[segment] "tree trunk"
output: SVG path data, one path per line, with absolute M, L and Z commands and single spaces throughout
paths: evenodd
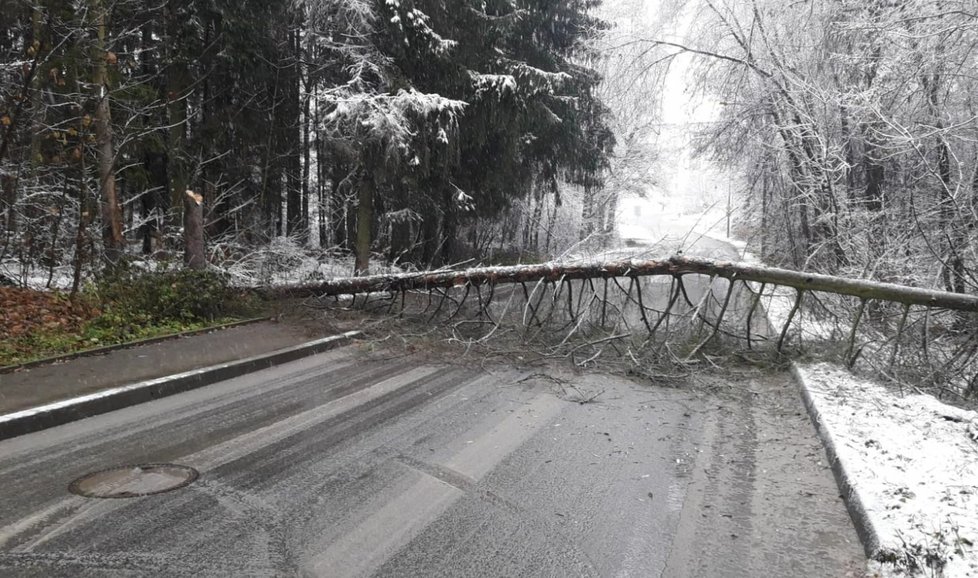
M 11 247 L 17 225 L 15 205 L 16 205 L 17 185 L 16 179 L 11 175 L 0 175 L 0 200 L 2 200 L 2 205 L 0 205 L 0 214 L 6 213 L 6 220 L 4 234 L 3 244 L 0 248 L 0 258 L 5 257 L 9 248 Z
M 91 219 L 90 197 L 87 185 L 87 171 L 85 161 L 85 154 L 78 156 L 79 211 L 75 242 L 75 249 L 73 263 L 73 276 L 71 292 L 73 298 L 80 290 L 88 243 L 88 229 Z M 79 122 L 80 130 L 79 134 L 85 136 L 85 127 Z M 74 85 L 79 84 L 76 76 Z
M 883 145 L 875 135 L 875 126 L 864 126 L 863 131 L 865 138 L 864 146 L 863 165 L 866 179 L 864 197 L 864 207 L 872 213 L 869 217 L 869 233 L 870 237 L 869 252 L 875 262 L 886 253 L 886 241 L 885 228 L 887 216 L 884 211 L 885 197 L 885 167 L 882 160 Z
M 851 195 L 855 188 L 855 175 L 853 168 L 856 163 L 853 144 L 853 136 L 849 116 L 849 108 L 842 104 L 839 108 L 843 155 L 846 162 L 844 170 L 847 192 Z
M 185 241 L 184 262 L 185 266 L 194 270 L 200 270 L 206 268 L 207 262 L 205 251 L 203 212 L 203 197 L 191 190 L 187 190 L 184 197 L 184 237 Z
M 559 191 L 556 187 L 554 190 L 554 198 L 547 224 L 544 249 L 543 255 L 549 256 L 551 251 L 551 246 L 553 231 L 556 224 L 559 208 L 561 204 L 559 195 Z
M 436 258 L 438 245 L 438 223 L 435 217 L 435 211 L 432 206 L 422 218 L 421 228 L 422 242 L 422 246 L 420 250 L 420 261 L 427 266 L 431 266 Z
M 605 221 L 603 231 L 608 238 L 615 233 L 617 222 L 617 215 L 619 199 L 619 194 L 617 190 L 613 191 L 609 191 L 605 208 Z
M 306 93 L 303 97 L 302 132 L 302 157 L 301 196 L 302 197 L 301 216 L 302 229 L 307 232 L 306 244 L 311 244 L 313 237 L 310 225 L 310 199 L 311 189 L 310 184 L 311 166 L 310 111 L 309 81 L 306 77 L 304 84 Z
M 358 190 L 357 221 L 356 220 L 355 271 L 357 275 L 364 275 L 368 273 L 371 244 L 371 227 L 373 219 L 374 190 L 375 184 L 372 173 L 369 169 L 365 171 Z
M 186 100 L 190 79 L 187 63 L 172 55 L 167 55 L 165 102 L 169 124 L 167 138 L 167 170 L 170 181 L 169 218 L 174 228 L 184 221 L 183 215 L 188 181 L 185 154 L 185 141 L 187 118 Z M 167 4 L 167 39 L 166 46 L 173 51 L 183 40 L 178 33 L 183 24 L 176 13 L 176 2 Z M 183 241 L 185 252 L 190 241 L 184 228 Z
M 106 48 L 106 11 L 101 0 L 92 0 L 91 6 L 96 18 L 97 40 L 92 56 L 94 63 L 93 84 L 98 92 L 95 116 L 95 124 L 99 180 L 99 193 L 101 205 L 102 231 L 105 259 L 111 265 L 116 263 L 121 258 L 125 248 L 122 223 L 122 212 L 117 193 L 115 177 L 115 158 L 111 120 L 109 81 L 107 67 L 111 54 Z
M 330 176 L 329 181 L 330 187 L 328 192 L 329 200 L 327 204 L 329 208 L 329 220 L 334 224 L 331 231 L 334 245 L 350 251 L 352 246 L 350 239 L 350 233 L 352 229 L 349 225 L 347 216 L 348 210 L 348 203 L 341 190 L 342 176 L 341 169 L 349 168 L 341 162 L 333 162 L 329 171 Z M 324 167 L 324 172 L 328 171 Z
M 303 120 L 302 75 L 299 63 L 302 59 L 298 31 L 290 30 L 288 34 L 292 63 L 285 71 L 285 97 L 286 103 L 283 113 L 283 127 L 279 149 L 287 155 L 284 161 L 287 191 L 286 195 L 287 207 L 287 231 L 290 236 L 295 236 L 304 244 L 308 237 L 308 222 L 303 219 L 306 187 L 303 170 L 304 153 L 296 148 L 305 145 L 303 138 Z
M 865 199 L 865 207 L 869 210 L 875 213 L 881 212 L 883 208 L 885 169 L 880 160 L 878 160 L 879 150 L 873 142 L 868 140 L 865 144 L 865 151 L 863 159 L 863 163 L 866 176 Z
M 580 240 L 585 240 L 595 232 L 595 193 L 593 187 L 589 184 L 585 184 L 583 188 L 582 207 L 582 221 L 579 236 Z
M 769 232 L 768 230 L 769 210 L 769 177 L 766 166 L 762 166 L 761 205 L 761 227 L 759 233 L 760 255 L 763 260 L 767 255 L 767 250 L 768 244 L 767 240 Z
M 458 233 L 458 219 L 456 207 L 453 197 L 453 193 L 447 185 L 443 185 L 444 189 L 443 196 L 443 215 L 441 231 L 441 246 L 440 263 L 452 263 L 456 254 L 456 240 Z
M 532 227 L 530 242 L 530 248 L 535 253 L 539 252 L 539 235 L 540 231 L 543 226 L 543 211 L 546 198 L 544 190 L 537 190 L 531 219 Z
M 824 292 L 912 305 L 978 313 L 978 296 L 966 295 L 861 279 L 846 278 L 743 263 L 676 256 L 661 260 L 637 260 L 552 263 L 503 267 L 487 267 L 456 271 L 436 271 L 354 277 L 313 284 L 274 288 L 266 291 L 266 295 L 313 296 L 327 296 L 368 292 L 393 292 L 458 287 L 466 284 L 477 285 L 589 279 L 603 279 L 619 277 L 703 275 L 737 281 L 749 281 L 793 288 L 806 291 Z
M 943 137 L 939 135 L 937 152 L 938 160 L 938 172 L 940 180 L 939 201 L 939 212 L 942 227 L 945 232 L 943 242 L 946 247 L 944 274 L 945 286 L 947 290 L 961 293 L 965 292 L 965 269 L 961 249 L 962 244 L 955 217 L 955 201 L 951 191 L 952 183 L 949 146 Z M 937 126 L 938 130 L 943 129 L 943 123 L 938 121 Z
M 262 162 L 261 177 L 261 187 L 259 197 L 259 205 L 265 213 L 265 217 L 270 220 L 275 237 L 287 233 L 287 225 L 283 222 L 282 207 L 282 192 L 281 163 L 274 155 L 277 134 L 279 130 L 279 125 L 282 121 L 279 106 L 281 99 L 279 95 L 282 80 L 280 71 L 276 70 L 271 99 L 270 120 L 264 145 L 264 158 Z

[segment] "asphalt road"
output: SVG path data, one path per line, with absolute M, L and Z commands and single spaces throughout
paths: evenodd
M 718 385 L 744 394 L 658 388 L 603 375 L 572 376 L 563 384 L 510 369 L 484 370 L 459 364 L 421 363 L 404 358 L 386 359 L 349 347 L 209 387 L 0 443 L 0 575 L 9 576 L 361 576 L 841 576 L 864 560 L 818 443 L 787 377 L 738 377 Z M 160 462 L 193 466 L 201 476 L 188 486 L 165 493 L 126 499 L 100 499 L 70 495 L 66 486 L 82 474 L 115 466 Z M 589 404 L 575 402 L 599 393 Z

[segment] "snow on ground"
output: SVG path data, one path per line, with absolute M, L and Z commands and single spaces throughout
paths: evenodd
M 837 365 L 819 364 L 797 364 L 797 372 L 808 390 L 813 407 L 842 467 L 879 541 L 876 558 L 890 560 L 877 568 L 886 575 L 909 575 L 957 577 L 978 576 L 978 448 L 978 413 L 946 405 L 927 395 L 918 394 L 900 395 L 881 385 L 855 377 Z
M 267 244 L 242 251 L 239 246 L 235 252 L 236 257 L 226 257 L 217 265 L 211 265 L 211 269 L 227 276 L 232 285 L 239 287 L 270 286 L 274 287 L 317 282 L 332 278 L 353 276 L 355 271 L 353 255 L 338 250 L 328 251 L 310 249 L 294 239 L 278 237 Z M 0 263 L 0 278 L 17 285 L 36 290 L 54 290 L 67 291 L 72 287 L 73 271 L 72 266 L 59 266 L 52 269 L 41 267 L 24 267 L 18 260 L 8 259 Z M 152 259 L 139 255 L 130 255 L 129 266 L 147 272 L 161 272 L 182 268 L 182 253 L 170 259 Z M 403 273 L 409 270 L 398 264 L 388 264 L 384 257 L 379 255 L 371 260 L 370 271 L 374 274 Z M 93 281 L 91 272 L 87 266 L 83 274 L 83 284 Z M 215 255 L 219 255 L 220 251 L 215 250 Z
M 19 261 L 11 259 L 0 263 L 0 277 L 21 286 L 37 290 L 42 290 L 48 288 L 59 290 L 67 290 L 71 288 L 72 282 L 72 268 L 68 266 L 59 266 L 52 269 L 45 267 L 24 268 Z
M 794 315 L 786 339 L 796 339 L 800 338 L 805 342 L 837 340 L 847 338 L 840 333 L 837 326 L 829 321 L 817 318 L 803 306 Z M 779 336 L 796 302 L 797 293 L 793 288 L 780 286 L 772 287 L 766 285 L 760 302 L 766 313 L 774 332 Z M 761 290 L 761 284 L 756 282 L 748 282 L 754 292 Z M 749 253 L 744 253 L 747 257 L 745 261 L 755 258 Z

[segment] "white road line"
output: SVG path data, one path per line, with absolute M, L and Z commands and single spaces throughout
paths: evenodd
M 304 570 L 315 576 L 366 576 L 378 569 L 389 557 L 409 542 L 432 521 L 442 514 L 454 502 L 463 495 L 462 491 L 433 477 L 422 474 L 414 484 L 327 547 L 325 551 L 313 558 Z
M 313 556 L 303 567 L 308 573 L 317 576 L 365 576 L 375 571 L 390 557 L 406 545 L 464 495 L 463 491 L 427 473 L 411 468 L 419 478 L 415 483 L 371 514 L 336 541 L 328 544 L 322 552 Z M 443 464 L 446 469 L 476 481 L 496 467 L 499 463 L 558 415 L 566 403 L 549 394 L 541 394 L 518 412 L 508 416 L 488 431 L 479 435 Z
M 396 390 L 412 382 L 436 373 L 441 368 L 430 366 L 420 366 L 343 397 L 216 445 L 178 459 L 177 463 L 194 467 L 202 473 L 243 457 L 288 437 L 297 432 L 329 419 Z M 100 501 L 93 504 L 87 500 L 72 496 L 60 500 L 44 510 L 30 515 L 12 524 L 0 528 L 0 545 L 42 521 L 58 510 L 74 508 L 74 512 L 68 518 L 18 549 L 27 551 L 56 536 L 79 522 L 125 506 L 125 500 Z
M 508 416 L 489 431 L 465 446 L 443 465 L 448 468 L 477 481 L 491 470 L 508 455 L 519 447 L 536 431 L 546 425 L 567 404 L 548 393 L 536 398 L 524 408 Z
M 55 503 L 47 508 L 35 512 L 25 517 L 13 524 L 0 528 L 0 547 L 5 546 L 10 539 L 35 526 L 42 523 L 53 515 L 67 506 L 64 500 Z
M 218 445 L 209 447 L 181 459 L 179 463 L 193 467 L 202 472 L 213 469 L 259 450 L 303 430 L 388 394 L 410 383 L 435 374 L 441 368 L 429 366 L 420 366 L 314 408 L 234 438 Z

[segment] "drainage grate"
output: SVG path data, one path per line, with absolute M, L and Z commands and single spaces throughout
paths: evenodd
M 69 491 L 80 496 L 99 498 L 131 498 L 162 493 L 184 487 L 196 480 L 199 474 L 194 468 L 173 464 L 144 464 L 107 469 L 87 474 L 73 481 L 69 486 Z

